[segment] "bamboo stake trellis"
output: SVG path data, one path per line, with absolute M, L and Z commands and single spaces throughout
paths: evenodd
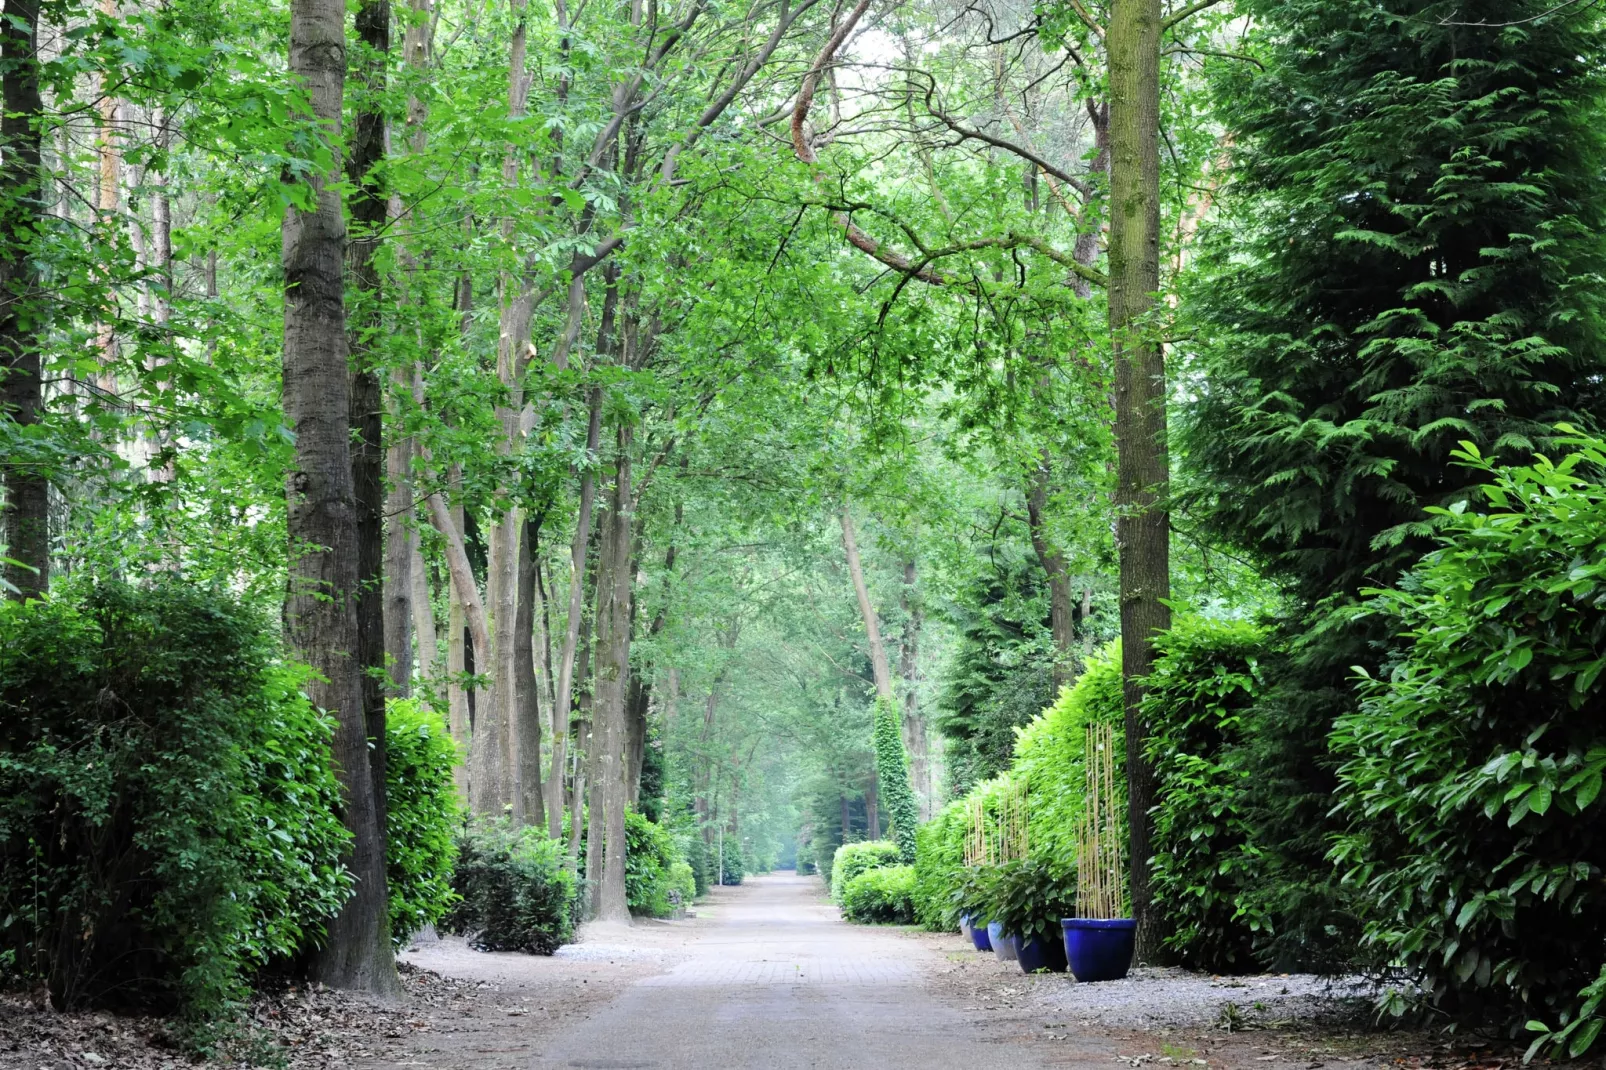
M 1089 724 L 1087 728 L 1085 758 L 1087 793 L 1078 839 L 1077 913 L 1080 918 L 1111 919 L 1125 916 L 1125 901 L 1121 854 L 1121 829 L 1118 804 L 1118 787 L 1115 780 L 1113 728 L 1108 724 Z
M 969 800 L 968 830 L 965 853 L 965 865 L 973 866 L 1026 858 L 1029 848 L 1028 833 L 1028 808 L 1027 787 L 1023 780 L 1009 779 L 993 800 L 993 812 L 989 814 L 988 799 L 982 794 L 975 795 Z

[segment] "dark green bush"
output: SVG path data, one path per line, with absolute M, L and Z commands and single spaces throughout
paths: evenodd
M 276 662 L 273 627 L 227 597 L 168 579 L 143 587 L 114 584 L 58 592 L 52 601 L 0 606 L 0 961 L 29 981 L 44 981 L 58 1007 L 97 1005 L 212 1016 L 241 994 L 252 967 L 295 955 L 322 937 L 324 924 L 349 894 L 350 878 L 338 861 L 348 836 L 334 814 L 339 792 L 329 762 L 330 725 L 297 691 L 303 677 Z
M 729 886 L 737 886 L 741 884 L 746 874 L 745 859 L 740 842 L 732 836 L 724 840 L 722 847 L 717 845 L 712 849 L 718 852 L 717 861 L 721 870 L 722 884 Z
M 387 829 L 387 874 L 392 940 L 399 947 L 425 926 L 438 923 L 452 903 L 452 871 L 457 856 L 456 831 L 460 820 L 458 796 L 452 773 L 458 750 L 439 714 L 418 702 L 393 700 L 387 703 L 386 737 Z
M 877 923 L 909 924 L 915 921 L 914 897 L 915 883 L 914 866 L 898 864 L 865 870 L 848 881 L 843 891 L 841 905 L 846 920 L 864 924 Z
M 675 886 L 671 878 L 671 869 L 681 861 L 672 836 L 666 829 L 634 811 L 626 811 L 626 893 L 628 906 L 632 913 L 654 917 L 668 917 L 676 907 L 669 896 Z
M 1333 853 L 1365 906 L 1364 946 L 1379 969 L 1402 963 L 1420 986 L 1420 997 L 1443 1013 L 1517 1034 L 1530 1020 L 1550 1028 L 1541 1039 L 1574 1056 L 1589 1048 L 1606 1020 L 1598 1015 L 1606 963 L 1606 803 L 1606 686 L 1606 441 L 1576 438 L 1561 462 L 1493 470 L 1468 446 L 1460 459 L 1493 479 L 1481 491 L 1486 505 L 1436 510 L 1442 543 L 1393 590 L 1374 593 L 1360 611 L 1382 617 L 1401 640 L 1400 652 L 1382 676 L 1362 681 L 1360 709 L 1339 721 L 1332 743 L 1342 757 L 1340 811 L 1349 828 Z
M 1178 965 L 1219 973 L 1255 970 L 1254 933 L 1242 908 L 1260 878 L 1251 827 L 1245 816 L 1244 786 L 1252 770 L 1239 746 L 1244 732 L 1243 715 L 1261 689 L 1259 658 L 1266 643 L 1266 631 L 1248 622 L 1182 618 L 1156 639 L 1156 665 L 1148 678 L 1144 709 L 1150 729 L 1147 748 L 1157 776 L 1152 890 L 1165 915 L 1165 948 Z
M 579 908 L 576 881 L 562 845 L 535 827 L 517 827 L 505 819 L 493 821 L 475 820 L 459 835 L 457 860 L 452 881 L 457 899 L 444 918 L 446 930 L 466 935 L 472 948 L 489 951 L 521 951 L 548 956 L 572 938 Z
M 950 932 L 958 928 L 958 913 L 953 896 L 965 875 L 964 858 L 965 837 L 968 826 L 968 812 L 962 799 L 945 806 L 930 822 L 919 828 L 915 863 L 916 885 L 914 896 L 917 921 L 931 931 Z
M 897 844 L 891 841 L 877 840 L 845 844 L 836 850 L 831 872 L 832 899 L 841 905 L 846 884 L 862 873 L 870 869 L 900 864 L 901 853 Z

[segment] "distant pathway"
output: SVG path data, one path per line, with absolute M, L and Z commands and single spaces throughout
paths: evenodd
M 975 1022 L 939 1001 L 924 985 L 931 950 L 887 930 L 843 924 L 833 907 L 820 901 L 820 880 L 786 873 L 756 878 L 720 903 L 711 922 L 687 949 L 686 957 L 667 972 L 639 980 L 595 1013 L 558 1031 L 526 1065 L 533 1068 L 777 1068 L 874 1068 L 920 1070 L 1033 1070 L 1046 1066 L 1038 1052 L 986 1037 Z

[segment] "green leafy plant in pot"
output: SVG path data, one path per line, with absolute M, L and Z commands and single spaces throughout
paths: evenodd
M 1078 878 L 1075 917 L 1063 918 L 1064 949 L 1071 970 L 1078 981 L 1088 982 L 1123 979 L 1130 969 L 1135 941 L 1135 922 L 1126 915 L 1121 849 L 1122 829 L 1119 818 L 1122 802 L 1116 779 L 1113 731 L 1109 724 L 1088 724 L 1085 756 L 1087 795 L 1082 823 L 1078 831 Z
M 1067 965 L 1060 933 L 1060 921 L 1075 905 L 1075 880 L 1049 863 L 1035 859 L 1018 859 L 998 864 L 992 883 L 991 918 L 1016 940 L 1017 957 L 1023 971 L 1029 973 L 1040 971 L 1065 972 Z
M 996 867 L 985 865 L 972 865 L 965 870 L 963 877 L 950 895 L 950 902 L 957 914 L 967 922 L 973 944 L 977 951 L 993 951 L 988 932 L 992 887 L 996 874 Z

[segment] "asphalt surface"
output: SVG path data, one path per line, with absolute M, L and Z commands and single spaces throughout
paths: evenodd
M 776 1068 L 909 1068 L 913 1070 L 983 1070 L 994 1067 L 1027 1070 L 1049 1066 L 1034 1049 L 984 1034 L 981 1023 L 940 1001 L 926 986 L 932 951 L 891 931 L 843 923 L 832 905 L 821 901 L 819 879 L 784 873 L 757 878 L 722 903 L 678 964 L 667 972 L 638 980 L 594 1014 L 554 1035 L 528 1065 L 533 1068 Z

